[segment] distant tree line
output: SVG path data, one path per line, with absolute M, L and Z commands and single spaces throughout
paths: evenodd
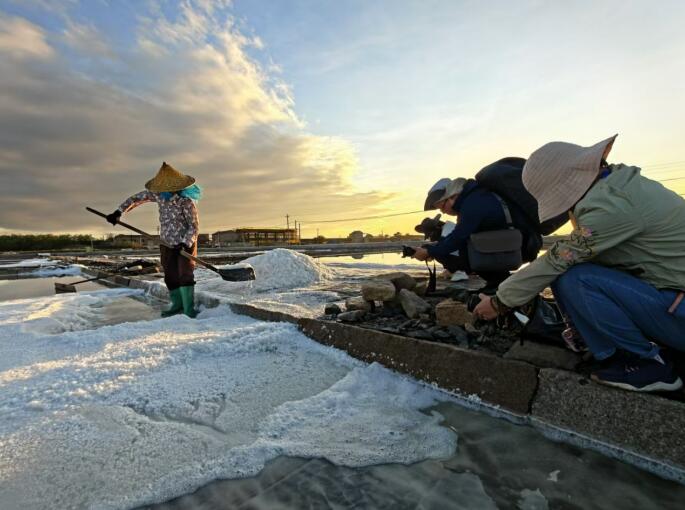
M 0 235 L 0 251 L 24 251 L 47 250 L 54 250 L 76 248 L 87 246 L 91 246 L 91 242 L 98 244 L 103 241 L 95 241 L 92 235 L 72 235 L 68 234 L 60 235 L 45 234 L 29 235 L 16 235 Z

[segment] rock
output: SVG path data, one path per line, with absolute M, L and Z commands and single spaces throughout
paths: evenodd
M 339 305 L 338 305 L 334 303 L 327 303 L 324 310 L 325 315 L 336 315 L 341 314 L 342 310 Z
M 416 286 L 413 290 L 417 295 L 422 297 L 426 295 L 427 290 L 429 282 L 428 281 L 424 281 L 416 284 Z
M 412 290 L 416 287 L 417 283 L 415 279 L 411 276 L 405 273 L 401 272 L 394 272 L 392 273 L 382 274 L 375 277 L 375 279 L 388 281 L 392 282 L 395 287 L 397 292 L 403 289 Z
M 468 344 L 469 335 L 465 329 L 459 326 L 455 325 L 447 326 L 447 330 L 450 336 L 456 343 L 461 344 Z
M 406 315 L 410 318 L 416 318 L 422 313 L 429 312 L 431 309 L 431 305 L 413 292 L 403 288 L 399 293 L 399 299 Z
M 473 321 L 473 316 L 467 309 L 465 304 L 455 301 L 452 299 L 447 299 L 437 304 L 435 310 L 436 321 L 439 325 L 444 326 L 455 325 L 462 326 Z
M 464 289 L 452 289 L 450 295 L 454 300 L 465 303 L 467 302 L 469 297 L 472 293 L 471 291 Z
M 478 336 L 480 333 L 478 329 L 471 323 L 467 323 L 463 325 L 465 330 L 469 335 L 475 336 Z
M 429 313 L 420 313 L 419 315 L 419 319 L 421 322 L 422 323 L 433 323 L 432 319 Z
M 417 330 L 419 331 L 412 331 L 407 333 L 407 337 L 408 336 L 412 338 L 424 340 L 433 340 L 433 336 L 430 332 L 422 330 Z
M 453 337 L 452 336 L 449 332 L 444 330 L 439 327 L 435 327 L 437 328 L 432 328 L 428 331 L 432 334 L 434 338 L 441 340 L 449 340 Z
M 377 281 L 375 282 L 370 282 L 362 285 L 361 290 L 363 299 L 367 301 L 390 301 L 395 297 L 396 291 L 394 284 L 389 281 Z
M 345 322 L 359 322 L 363 320 L 366 314 L 366 312 L 362 310 L 355 310 L 353 311 L 349 311 L 341 313 L 337 317 L 340 321 Z
M 569 370 L 573 370 L 580 361 L 580 356 L 565 348 L 551 345 L 546 345 L 531 341 L 527 341 L 522 345 L 516 341 L 504 355 L 503 358 L 525 361 L 542 368 L 556 368 Z
M 370 303 L 365 300 L 360 296 L 355 297 L 351 297 L 346 299 L 345 303 L 345 307 L 347 311 L 355 311 L 359 310 L 366 311 L 370 311 L 372 307 Z

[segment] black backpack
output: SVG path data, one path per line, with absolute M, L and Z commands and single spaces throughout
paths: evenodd
M 478 184 L 499 195 L 509 202 L 516 204 L 523 212 L 536 232 L 542 235 L 549 235 L 568 221 L 568 214 L 564 213 L 540 223 L 538 213 L 538 205 L 536 200 L 525 188 L 522 181 L 522 173 L 526 160 L 518 157 L 506 157 L 484 167 L 476 174 L 475 179 Z

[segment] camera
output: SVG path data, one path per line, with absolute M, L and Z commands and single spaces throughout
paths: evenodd
M 424 239 L 434 242 L 441 240 L 443 226 L 446 223 L 440 220 L 441 214 L 437 214 L 434 218 L 424 218 L 419 225 L 415 225 L 415 231 L 424 234 Z
M 466 300 L 466 305 L 467 309 L 469 312 L 473 312 L 476 307 L 480 302 L 481 300 L 479 296 L 479 293 L 471 293 Z
M 402 248 L 402 258 L 411 257 L 413 257 L 416 252 L 416 249 L 410 246 L 403 245 Z

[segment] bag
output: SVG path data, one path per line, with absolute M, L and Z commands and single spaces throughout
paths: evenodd
M 519 229 L 507 229 L 503 230 L 487 231 L 471 235 L 467 244 L 468 257 L 470 269 L 475 272 L 482 271 L 511 271 L 519 268 L 523 262 L 521 250 L 523 237 Z
M 563 213 L 540 224 L 538 213 L 538 205 L 536 200 L 526 189 L 522 181 L 522 173 L 526 160 L 518 157 L 506 157 L 482 168 L 476 175 L 475 179 L 479 184 L 520 208 L 533 229 L 539 234 L 548 235 L 555 231 L 569 220 L 567 213 Z
M 530 319 L 521 332 L 521 343 L 525 338 L 559 345 L 564 345 L 564 340 L 562 334 L 567 327 L 563 317 L 556 303 L 537 296 L 533 303 L 533 308 L 529 318 Z
M 467 249 L 469 265 L 472 271 L 511 271 L 519 268 L 523 262 L 522 257 L 522 250 L 523 236 L 520 230 L 514 228 L 511 215 L 507 204 L 498 194 L 494 195 L 501 203 L 508 227 L 507 229 L 487 231 L 471 234 L 467 243 Z

